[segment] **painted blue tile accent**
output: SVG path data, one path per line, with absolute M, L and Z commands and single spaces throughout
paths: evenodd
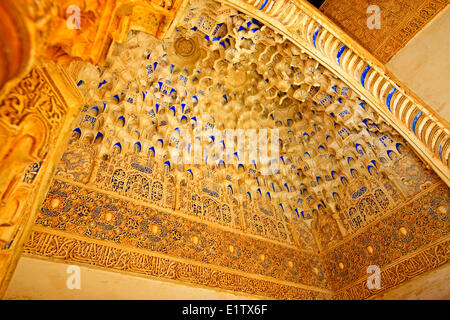
M 268 0 L 264 0 L 264 1 L 260 8 L 258 9 L 260 10 L 264 9 L 264 8 L 267 4 Z
M 317 36 L 321 28 L 321 26 L 318 26 L 313 35 L 313 43 L 315 48 L 316 48 L 316 44 Z
M 390 109 L 391 99 L 396 90 L 395 86 L 394 88 L 392 88 L 388 95 L 386 100 L 386 104 L 388 108 L 388 110 L 392 112 L 391 107 Z
M 371 67 L 370 68 L 369 64 L 363 72 L 361 76 L 361 79 L 360 80 L 363 87 L 365 88 L 365 79 L 367 75 L 367 74 Z
M 443 144 L 441 144 L 439 148 L 439 153 L 438 153 L 441 160 L 442 160 L 442 154 Z
M 422 114 L 422 111 L 419 111 L 416 115 L 414 119 L 413 120 L 412 125 L 412 129 L 415 134 L 415 130 L 416 124 L 418 120 Z
M 341 65 L 340 60 L 341 57 L 343 53 L 346 48 L 346 45 L 343 45 L 340 49 L 337 54 L 337 61 L 339 66 Z

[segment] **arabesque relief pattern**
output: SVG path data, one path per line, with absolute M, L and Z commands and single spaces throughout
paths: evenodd
M 429 22 L 448 5 L 449 0 L 423 0 L 371 1 L 349 0 L 345 1 L 333 0 L 326 0 L 320 8 L 323 13 L 334 21 L 382 62 L 386 63 L 401 49 Z M 371 5 L 375 5 L 379 6 L 381 15 L 381 29 L 369 29 L 366 24 L 370 14 L 367 13 L 367 8 Z
M 89 252 L 80 257 L 73 254 L 90 247 L 88 242 L 102 250 L 111 246 L 128 254 L 125 270 L 129 271 L 144 258 L 130 253 L 138 250 L 145 255 L 163 255 L 169 259 L 182 259 L 184 264 L 244 273 L 247 278 L 267 277 L 269 290 L 257 290 L 258 294 L 281 298 L 278 289 L 287 282 L 295 286 L 308 286 L 309 290 L 330 294 L 344 287 L 359 286 L 368 264 L 377 263 L 387 270 L 401 263 L 402 256 L 408 254 L 411 263 L 432 247 L 439 248 L 448 235 L 448 187 L 416 156 L 407 142 L 373 110 L 369 104 L 324 66 L 261 22 L 231 8 L 214 2 L 192 1 L 170 38 L 161 41 L 141 32 L 130 32 L 127 41 L 113 46 L 111 55 L 103 68 L 76 61 L 69 68 L 86 102 L 37 219 L 33 235 L 26 246 L 26 253 L 108 267 L 108 263 Z M 258 163 L 248 164 L 237 151 L 235 162 L 221 160 L 216 151 L 225 145 L 215 129 L 239 129 L 279 128 L 279 168 L 268 175 L 262 173 L 265 167 Z M 199 138 L 204 149 L 202 164 L 178 163 L 183 144 L 178 130 L 185 129 L 197 137 L 196 127 L 202 124 L 209 128 Z M 437 267 L 449 259 L 436 248 L 439 262 L 418 268 L 418 273 Z M 206 284 L 198 273 L 183 281 Z M 406 280 L 408 276 L 399 275 L 387 288 Z M 292 293 L 282 298 L 304 297 L 303 293 Z M 45 238 L 56 250 L 45 250 Z M 113 262 L 110 268 L 119 269 L 122 262 Z M 212 285 L 230 289 L 229 283 Z M 335 297 L 358 297 L 339 293 Z M 422 221 L 427 214 L 432 216 L 427 222 Z M 312 298 L 325 297 L 314 292 Z
M 319 299 L 331 299 L 330 293 L 278 283 L 263 279 L 259 279 L 222 270 L 217 270 L 206 265 L 195 265 L 166 258 L 156 257 L 140 252 L 133 252 L 120 247 L 113 247 L 65 236 L 61 234 L 55 234 L 34 230 L 31 235 L 27 246 L 24 252 L 31 255 L 63 260 L 81 264 L 86 263 L 94 266 L 122 272 L 131 272 L 163 279 L 183 281 L 208 287 L 223 289 L 255 296 L 268 297 L 276 299 L 300 299 L 304 300 Z
M 39 195 L 42 178 L 49 180 L 52 168 L 51 163 L 54 159 L 57 147 L 61 148 L 59 134 L 66 134 L 74 119 L 74 114 L 79 111 L 76 104 L 72 105 L 73 109 L 71 113 L 59 90 L 66 84 L 59 82 L 59 89 L 48 75 L 48 69 L 44 67 L 36 67 L 8 93 L 0 103 L 0 139 L 2 143 L 0 147 L 0 179 L 1 183 L 0 192 L 0 295 L 6 285 L 5 279 L 9 274 L 26 235 L 26 229 L 29 228 L 30 220 L 34 218 L 33 211 L 45 194 Z M 59 153 L 56 158 L 61 157 Z
M 162 253 L 170 257 L 181 258 L 227 268 L 247 273 L 273 277 L 280 281 L 287 281 L 326 289 L 327 285 L 324 277 L 323 268 L 314 252 L 300 252 L 296 248 L 283 246 L 275 243 L 253 238 L 241 233 L 236 233 L 165 211 L 154 209 L 136 201 L 115 197 L 107 193 L 96 191 L 56 179 L 53 183 L 36 221 L 37 225 L 90 239 L 95 239 L 117 244 L 124 248 L 141 248 L 151 252 Z
M 271 0 L 262 2 L 258 0 L 224 0 L 225 3 L 244 11 L 261 20 L 280 32 L 297 46 L 331 69 L 336 71 L 339 77 L 364 96 L 368 102 L 384 120 L 388 121 L 413 147 L 418 154 L 423 157 L 445 182 L 450 186 L 450 171 L 449 167 L 450 155 L 450 142 L 448 122 L 441 117 L 397 80 L 391 73 L 366 50 L 353 39 L 341 31 L 328 19 L 319 13 L 307 1 L 287 0 Z

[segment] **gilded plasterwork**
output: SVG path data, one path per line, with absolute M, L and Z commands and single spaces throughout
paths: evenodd
M 383 63 L 387 63 L 391 58 L 429 22 L 443 9 L 449 4 L 448 0 L 398 0 L 394 1 L 384 0 L 371 1 L 351 0 L 326 0 L 320 9 L 323 13 L 336 23 L 346 32 L 361 44 Z M 369 29 L 366 24 L 369 17 L 373 12 L 367 14 L 367 8 L 371 5 L 376 5 L 380 7 L 381 21 L 381 29 Z
M 114 46 L 104 69 L 83 63 L 71 64 L 71 71 L 86 100 L 38 217 L 34 231 L 26 246 L 25 253 L 51 258 L 173 279 L 276 298 L 368 298 L 368 293 L 349 293 L 367 276 L 366 267 L 377 263 L 386 275 L 395 267 L 396 277 L 386 283 L 386 289 L 407 280 L 411 275 L 402 269 L 404 254 L 412 265 L 435 247 L 436 263 L 424 263 L 413 272 L 419 274 L 448 262 L 448 256 L 442 246 L 448 235 L 448 188 L 413 152 L 406 141 L 378 116 L 366 102 L 330 71 L 259 21 L 225 6 L 211 2 L 208 7 L 193 1 L 171 37 L 161 41 L 140 32 L 130 32 L 126 42 Z M 219 137 L 220 130 L 237 129 L 278 128 L 279 168 L 267 174 L 264 164 L 244 160 L 239 152 L 221 162 L 218 152 L 228 141 Z M 197 135 L 196 127 L 200 124 L 206 125 L 206 133 L 197 136 L 203 150 L 200 164 L 178 162 L 184 151 L 181 130 Z M 174 266 L 161 269 L 156 266 L 165 264 Z
M 35 195 L 28 212 L 32 217 L 40 204 L 33 231 L 25 246 L 25 254 L 167 279 L 281 299 L 367 298 L 448 262 L 448 186 L 416 156 L 412 148 L 354 87 L 303 49 L 310 47 L 328 53 L 344 69 L 386 101 L 386 107 L 429 147 L 446 172 L 450 142 L 440 122 L 408 100 L 373 70 L 313 20 L 300 10 L 301 4 L 286 0 L 268 1 L 264 12 L 296 32 L 294 37 L 304 37 L 304 48 L 266 24 L 220 2 L 206 1 L 134 1 L 130 7 L 126 1 L 80 1 L 83 16 L 87 19 L 84 31 L 65 32 L 65 16 L 51 16 L 53 5 L 45 0 L 27 14 L 29 19 L 43 21 L 39 30 L 48 47 L 40 53 L 62 63 L 72 62 L 67 69 L 86 101 L 69 135 L 67 106 L 51 77 L 38 67 L 10 93 L 0 106 L 0 138 L 7 142 L 0 148 L 1 205 L 0 210 L 1 257 L 17 253 L 11 245 L 19 229 L 26 224 L 27 201 Z M 222 157 L 220 153 L 238 137 L 227 137 L 227 130 L 246 130 L 244 150 L 261 131 L 272 146 L 264 163 L 239 148 Z M 380 266 L 385 281 L 381 290 L 371 292 L 365 285 L 368 264 Z M 198 159 L 188 159 L 197 143 L 201 151 Z M 182 132 L 190 134 L 194 141 L 185 140 Z M 39 184 L 42 170 L 45 175 L 45 184 Z M 259 1 L 248 0 L 249 5 L 257 6 Z M 53 69 L 56 78 L 63 70 Z M 75 56 L 91 63 L 75 61 Z M 67 145 L 60 142 L 71 136 Z M 267 135 L 265 129 L 276 131 Z
M 45 191 L 53 173 L 54 161 L 61 156 L 61 147 L 67 143 L 64 137 L 75 118 L 75 114 L 79 112 L 79 102 L 74 102 L 69 94 L 72 89 L 61 77 L 52 80 L 47 73 L 53 67 L 49 65 L 45 67 L 36 67 L 12 90 L 0 102 L 0 139 L 3 143 L 0 147 L 0 179 L 2 183 L 0 189 L 0 296 L 4 291 L 9 277 L 34 217 L 33 213 L 45 196 Z M 67 101 L 72 102 L 73 110 L 68 110 Z M 66 98 L 62 96 L 61 92 L 65 92 Z M 59 87 L 56 87 L 54 80 L 58 83 Z

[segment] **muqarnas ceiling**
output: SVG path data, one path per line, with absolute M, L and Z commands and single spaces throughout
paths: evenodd
M 100 245 L 113 245 L 121 250 L 151 255 L 156 252 L 210 269 L 226 267 L 230 274 L 245 273 L 253 282 L 239 278 L 228 282 L 199 280 L 199 274 L 181 277 L 150 273 L 157 276 L 276 298 L 327 298 L 363 278 L 369 265 L 387 266 L 403 255 L 420 251 L 425 244 L 441 240 L 448 235 L 448 187 L 422 163 L 403 139 L 371 109 L 369 105 L 331 72 L 290 42 L 260 22 L 238 11 L 211 1 L 192 1 L 172 36 L 164 41 L 140 32 L 130 32 L 126 43 L 116 44 L 104 67 L 79 62 L 71 64 L 70 69 L 86 102 L 36 223 L 36 228 L 26 247 L 26 253 L 76 260 L 73 254 L 45 253 L 39 245 L 39 233 L 51 232 L 55 247 L 61 239 L 73 234 Z M 278 129 L 277 144 L 279 169 L 267 174 L 264 166 L 237 152 L 233 161 L 223 161 L 218 151 L 226 144 L 211 133 L 228 129 Z M 201 164 L 184 164 L 173 158 L 184 151 L 179 133 L 183 129 L 201 142 L 204 157 Z M 88 255 L 78 259 L 109 268 L 150 274 L 145 267 L 133 267 L 136 257 L 123 264 L 103 264 Z M 361 298 L 371 294 L 361 289 L 357 295 L 341 293 L 339 297 Z M 432 233 L 419 233 L 419 222 L 423 228 L 434 228 Z M 407 204 L 414 213 L 404 214 Z M 202 134 L 198 135 L 198 126 L 204 126 Z

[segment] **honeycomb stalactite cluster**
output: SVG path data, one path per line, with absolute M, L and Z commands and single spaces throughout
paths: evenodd
M 0 102 L 0 136 L 10 139 L 0 152 L 0 169 L 21 160 L 14 170 L 0 170 L 2 201 L 19 185 L 32 195 L 43 174 L 48 178 L 48 191 L 37 213 L 30 212 L 36 222 L 24 250 L 26 254 L 136 273 L 274 298 L 367 298 L 374 294 L 361 287 L 368 265 L 377 264 L 387 276 L 386 289 L 448 262 L 448 186 L 414 153 L 410 138 L 405 140 L 374 104 L 371 95 L 363 96 L 360 89 L 312 50 L 338 49 L 338 40 L 306 14 L 304 4 L 291 1 L 231 1 L 232 6 L 213 1 L 132 1 L 101 1 L 93 3 L 86 1 L 80 3 L 86 24 L 73 40 L 63 32 L 61 15 L 40 24 L 43 36 L 59 30 L 42 55 L 65 64 L 64 73 L 73 77 L 73 89 L 83 96 L 75 102 L 65 97 L 72 90 L 58 90 L 58 68 L 53 68 L 53 77 L 37 68 Z M 337 63 L 347 69 L 356 63 L 363 87 L 383 87 L 382 97 L 389 85 L 370 68 L 365 71 L 347 47 L 338 52 Z M 3 212 L 24 199 L 17 202 L 0 202 L 0 254 L 10 251 L 9 244 L 17 240 L 9 230 L 16 230 L 21 224 Z M 400 114 L 412 105 L 403 102 L 398 89 L 390 94 L 388 107 Z M 56 5 L 44 1 L 34 5 L 30 18 L 40 20 Z M 440 149 L 441 161 L 448 159 L 448 146 L 442 131 L 434 129 Z M 66 115 L 67 103 L 84 105 L 67 134 L 72 114 Z M 22 143 L 26 148 L 33 138 L 44 147 L 20 159 Z M 439 126 L 418 116 L 414 129 Z M 65 134 L 54 141 L 51 134 L 64 127 Z M 35 113 L 40 120 L 31 125 L 26 120 Z M 36 130 L 43 117 L 45 130 Z M 63 156 L 54 161 L 57 147 Z M 233 8 L 245 8 L 252 16 Z M 297 37 L 307 39 L 300 46 Z M 288 38 L 284 29 L 293 31 Z

